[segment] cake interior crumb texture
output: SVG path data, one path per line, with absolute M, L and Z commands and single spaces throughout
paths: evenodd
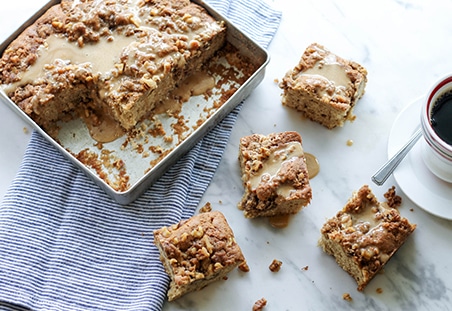
M 385 195 L 387 202 L 379 202 L 368 186 L 364 185 L 351 197 L 343 209 L 332 218 L 327 220 L 321 229 L 321 236 L 319 244 L 325 252 L 333 256 L 338 264 L 356 280 L 359 291 L 363 291 L 373 277 L 379 272 L 396 252 L 400 248 L 417 226 L 410 223 L 406 218 L 402 217 L 396 207 L 401 204 L 401 199 L 397 196 L 393 186 Z
M 321 45 L 313 43 L 306 49 L 299 62 L 293 69 L 288 71 L 281 81 L 280 86 L 283 90 L 282 99 L 282 105 L 296 109 L 302 112 L 304 116 L 330 129 L 343 126 L 347 120 L 353 121 L 356 117 L 352 112 L 358 100 L 364 95 L 367 78 L 367 72 L 365 68 L 356 62 L 344 59 L 334 54 Z
M 81 116 L 101 119 L 106 116 L 119 123 L 124 130 L 130 130 L 140 121 L 151 113 L 153 108 L 166 98 L 169 92 L 187 76 L 197 70 L 213 56 L 225 43 L 226 30 L 224 22 L 214 20 L 202 7 L 187 0 L 169 0 L 141 1 L 136 0 L 88 1 L 64 0 L 59 4 L 53 6 L 14 40 L 4 52 L 0 61 L 0 85 L 8 96 L 39 125 L 45 129 L 51 128 L 59 120 Z
M 247 218 L 265 217 L 294 214 L 310 203 L 312 195 L 302 143 L 302 137 L 296 132 L 283 132 L 266 135 L 256 134 L 240 138 L 239 159 L 244 189 L 243 197 L 238 206 Z
M 168 300 L 172 301 L 190 292 L 202 289 L 209 284 L 224 277 L 232 270 L 245 261 L 243 254 L 226 219 L 220 211 L 211 211 L 198 214 L 177 224 L 159 229 L 154 232 L 154 242 L 160 253 L 160 258 L 166 271 L 171 279 L 170 287 L 168 293 Z

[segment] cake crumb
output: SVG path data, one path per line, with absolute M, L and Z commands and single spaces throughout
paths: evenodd
M 376 291 L 378 294 L 382 294 L 383 293 L 383 289 L 381 288 L 377 288 Z
M 211 203 L 209 202 L 207 202 L 204 206 L 200 208 L 199 213 L 211 212 L 212 210 Z
M 274 272 L 278 272 L 281 268 L 282 264 L 282 262 L 276 259 L 274 259 L 270 265 L 269 267 L 270 271 Z
M 173 141 L 173 136 L 167 135 L 165 135 L 164 138 L 163 138 L 166 143 L 172 143 Z
M 264 298 L 262 298 L 258 300 L 254 303 L 252 310 L 255 311 L 259 311 L 263 310 L 263 309 L 267 304 L 267 300 Z
M 350 140 L 347 140 L 346 144 L 348 145 L 346 146 L 351 146 L 355 143 L 354 142 L 352 139 L 348 139 Z
M 93 145 L 96 147 L 98 148 L 96 149 L 102 150 L 103 148 L 103 143 L 99 142 L 98 142 Z
M 348 293 L 344 293 L 342 296 L 344 300 L 348 301 L 352 301 L 352 298 L 350 294 Z
M 309 269 L 309 266 L 305 265 L 307 266 L 302 267 L 301 270 L 306 271 Z
M 400 206 L 402 202 L 402 198 L 400 196 L 396 195 L 395 186 L 392 186 L 384 195 L 384 196 L 386 199 L 388 206 L 392 208 L 396 208 Z
M 28 128 L 27 127 L 23 127 L 23 132 L 24 134 L 28 134 L 29 132 Z

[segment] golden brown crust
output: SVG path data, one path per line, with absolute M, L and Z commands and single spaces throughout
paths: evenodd
M 244 212 L 245 216 L 249 218 L 273 216 L 296 213 L 310 202 L 312 195 L 306 164 L 302 147 L 302 138 L 297 132 L 284 132 L 282 133 L 274 133 L 267 135 L 255 134 L 240 138 L 239 158 L 242 174 L 242 179 L 245 191 L 239 206 Z
M 342 210 L 337 213 L 335 217 L 327 220 L 321 229 L 321 236 L 319 244 L 325 252 L 333 256 L 341 267 L 354 277 L 358 285 L 358 290 L 362 291 L 371 280 L 384 266 L 395 253 L 403 244 L 411 233 L 415 230 L 416 226 L 400 215 L 397 209 L 390 207 L 387 202 L 380 203 L 367 185 L 364 185 L 352 196 Z M 390 188 L 390 197 L 395 196 L 395 189 Z
M 312 43 L 305 51 L 301 58 L 299 63 L 283 77 L 280 86 L 283 90 L 282 101 L 283 105 L 299 110 L 308 118 L 325 126 L 330 129 L 339 126 L 343 126 L 346 120 L 352 120 L 355 118 L 352 114 L 354 106 L 360 97 L 364 94 L 364 90 L 367 79 L 367 73 L 366 69 L 357 63 L 352 61 L 346 60 L 332 53 L 317 43 Z
M 222 278 L 230 271 L 245 261 L 244 257 L 231 229 L 222 213 L 217 211 L 213 211 L 199 214 L 172 226 L 160 228 L 154 232 L 154 241 L 160 252 L 160 258 L 167 272 L 171 278 L 170 288 L 168 292 L 168 300 L 173 300 L 189 292 L 201 289 L 214 281 Z
M 50 9 L 14 41 L 5 51 L 0 61 L 0 83 L 8 96 L 40 125 L 45 128 L 51 127 L 55 121 L 73 113 L 80 106 L 92 113 L 106 113 L 119 122 L 124 129 L 129 130 L 150 113 L 154 105 L 165 99 L 168 93 L 191 72 L 202 66 L 225 42 L 226 30 L 222 22 L 217 22 L 201 7 L 188 1 L 171 1 L 161 0 L 126 3 L 122 1 L 78 1 L 66 0 Z M 77 51 L 73 54 L 82 55 L 89 55 L 95 46 L 106 51 L 105 58 L 111 59 L 112 64 L 99 72 L 94 68 L 103 61 L 97 54 L 86 60 L 75 59 L 70 57 L 61 61 L 51 59 L 43 65 L 37 61 L 53 54 L 53 49 L 63 44 Z M 114 55 L 109 55 L 107 50 L 116 50 Z M 39 64 L 41 69 L 33 68 Z

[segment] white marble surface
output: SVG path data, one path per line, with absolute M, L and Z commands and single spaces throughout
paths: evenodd
M 245 102 L 220 166 L 200 205 L 210 201 L 212 206 L 225 214 L 248 261 L 250 272 L 233 271 L 227 280 L 215 283 L 202 290 L 165 305 L 164 310 L 251 310 L 253 303 L 264 296 L 268 301 L 267 310 L 452 310 L 452 271 L 451 250 L 452 222 L 430 215 L 400 192 L 403 199 L 401 213 L 418 226 L 416 231 L 387 265 L 383 273 L 377 276 L 363 292 L 358 292 L 354 280 L 338 267 L 332 258 L 324 254 L 317 245 L 320 228 L 325 220 L 341 208 L 353 191 L 368 183 L 380 199 L 390 185 L 398 185 L 392 176 L 382 188 L 371 184 L 370 177 L 387 158 L 387 143 L 392 124 L 402 109 L 424 94 L 439 77 L 452 71 L 452 20 L 450 16 L 452 0 L 421 1 L 389 0 L 373 1 L 333 0 L 312 0 L 304 1 L 274 0 L 271 4 L 283 12 L 282 24 L 268 49 L 271 56 L 265 79 Z M 242 192 L 237 156 L 239 138 L 252 133 L 267 133 L 294 129 L 302 134 L 304 150 L 317 156 L 321 167 L 320 174 L 312 180 L 313 198 L 310 205 L 294 217 L 286 229 L 272 229 L 265 220 L 247 220 L 236 207 Z M 298 113 L 282 106 L 280 102 L 280 91 L 274 80 L 281 79 L 285 72 L 296 64 L 305 48 L 312 42 L 320 43 L 341 56 L 361 63 L 368 71 L 368 83 L 366 93 L 355 109 L 357 120 L 341 128 L 329 130 L 302 118 Z M 29 127 L 6 107 L 0 105 L 0 198 L 4 195 L 20 164 L 30 135 L 22 130 Z M 0 37 L 1 41 L 44 1 L 19 0 L 3 4 L 0 13 Z M 275 257 L 283 262 L 282 269 L 277 273 L 270 272 L 268 266 Z M 351 293 L 352 302 L 342 300 L 343 293 Z M 346 140 L 353 140 L 353 146 L 347 146 Z M 12 19 L 7 16 L 24 16 Z

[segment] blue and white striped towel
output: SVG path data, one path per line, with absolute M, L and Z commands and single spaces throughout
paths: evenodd
M 144 194 L 134 202 L 126 206 L 118 205 L 80 171 L 72 165 L 52 146 L 35 131 L 32 136 L 20 169 L 0 206 L 0 309 L 65 310 L 160 310 L 165 300 L 169 280 L 159 260 L 158 252 L 153 243 L 152 233 L 154 229 L 177 222 L 182 219 L 192 216 L 218 165 L 240 108 L 240 105 L 230 114 Z M 268 45 L 279 25 L 281 14 L 260 0 L 209 0 L 210 4 L 263 46 Z

